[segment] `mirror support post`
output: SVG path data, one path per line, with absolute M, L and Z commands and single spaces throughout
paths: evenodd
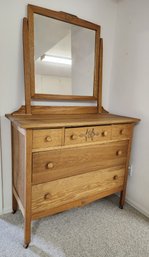
M 25 113 L 27 114 L 31 114 L 31 95 L 30 88 L 31 90 L 30 81 L 30 65 L 29 44 L 29 38 L 28 23 L 28 19 L 25 17 L 23 20 L 23 51 L 24 69 L 24 77 L 25 95 Z
M 102 75 L 103 71 L 103 40 L 104 39 L 100 38 L 99 49 L 99 81 L 98 92 L 97 107 L 97 111 L 98 113 L 102 113 L 102 79 L 103 73 Z

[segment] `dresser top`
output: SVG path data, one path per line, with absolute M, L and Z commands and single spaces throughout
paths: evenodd
M 120 116 L 112 114 L 107 113 L 104 113 L 100 114 L 85 114 L 77 115 L 79 114 L 65 115 L 53 115 L 55 114 L 47 115 L 35 115 L 37 114 L 31 115 L 13 115 L 9 114 L 5 116 L 17 126 L 25 129 L 34 128 L 46 128 L 67 127 L 95 125 L 102 125 L 115 124 L 132 123 L 136 123 L 140 120 L 136 118 L 135 118 Z

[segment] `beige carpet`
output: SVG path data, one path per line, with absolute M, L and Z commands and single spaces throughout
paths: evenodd
M 33 222 L 32 229 L 32 242 L 29 248 L 25 250 L 22 246 L 23 238 L 23 219 L 21 213 L 18 211 L 15 215 L 7 214 L 0 217 L 0 257 L 35 257 L 39 256 L 44 257 L 149 257 L 149 220 L 134 209 L 126 204 L 124 209 L 122 210 L 118 208 L 118 201 L 117 197 L 114 196 L 97 201 L 82 208 L 78 208 L 59 214 Z

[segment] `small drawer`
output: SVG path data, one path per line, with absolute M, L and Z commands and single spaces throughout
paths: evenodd
M 125 125 L 121 124 L 123 125 L 112 125 L 112 139 L 127 139 L 131 138 L 133 126 L 130 124 Z
M 101 194 L 107 190 L 116 192 L 121 191 L 123 187 L 125 170 L 125 166 L 123 167 L 117 167 L 101 170 L 91 172 L 84 174 L 79 175 L 61 179 L 54 181 L 32 186 L 32 212 L 33 214 L 47 210 L 49 211 L 55 208 L 78 200 L 97 195 L 99 195 L 99 199 Z
M 44 129 L 42 130 L 33 130 L 33 149 L 46 148 L 54 146 L 61 146 L 62 138 L 62 130 L 60 129 Z
M 99 141 L 106 141 L 111 139 L 111 126 L 93 126 L 95 127 L 90 127 L 72 128 L 67 128 L 65 131 L 65 145 L 70 145 L 86 143 L 94 142 Z

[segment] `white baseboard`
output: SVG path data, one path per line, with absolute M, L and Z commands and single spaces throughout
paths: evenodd
M 134 201 L 133 201 L 127 197 L 126 200 L 127 203 L 136 209 L 141 213 L 147 217 L 149 218 L 149 212 L 146 210 L 139 204 Z
M 1 213 L 0 211 L 0 215 L 7 214 L 12 212 L 12 209 L 5 209 L 4 211 L 3 209 Z
M 149 218 L 149 212 L 146 210 L 144 208 L 134 201 L 133 201 L 127 197 L 126 197 L 125 201 L 134 208 L 144 215 Z M 115 196 L 116 194 L 119 198 L 120 197 L 120 193 L 116 193 Z

